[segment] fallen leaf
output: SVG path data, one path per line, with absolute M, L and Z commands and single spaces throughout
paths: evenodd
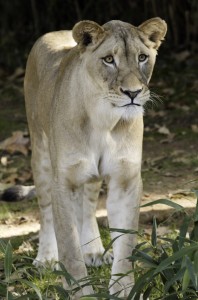
M 175 94 L 176 92 L 174 88 L 165 88 L 161 91 L 163 91 L 163 94 L 165 94 L 169 96 L 171 96 Z
M 12 136 L 6 139 L 0 143 L 0 149 L 8 152 L 12 154 L 18 152 L 19 152 L 27 156 L 29 147 L 29 138 L 25 136 L 27 134 L 21 131 L 16 131 L 12 133 Z
M 198 91 L 198 79 L 194 81 L 193 84 L 192 88 L 190 88 L 194 91 Z M 198 104 L 198 101 L 196 101 L 196 104 Z
M 167 172 L 162 175 L 165 177 L 178 177 L 179 175 L 171 173 L 172 172 Z
M 144 129 L 145 132 L 150 132 L 151 130 L 152 129 L 148 126 L 147 125 Z
M 182 105 L 178 108 L 184 111 L 185 112 L 189 112 L 190 111 L 190 107 L 186 105 Z
M 15 80 L 17 78 L 24 76 L 25 72 L 25 70 L 23 68 L 20 67 L 16 68 L 16 69 L 12 75 L 8 77 L 8 80 L 11 81 Z
M 31 179 L 32 179 L 32 175 L 31 171 L 23 171 L 18 177 L 18 181 L 20 181 L 20 183 L 24 183 Z
M 1 181 L 3 181 L 3 182 L 8 184 L 15 185 L 16 181 L 18 178 L 18 174 L 14 173 L 10 175 Z
M 186 152 L 184 150 L 180 149 L 175 149 L 177 150 L 173 150 L 170 155 L 172 157 L 177 157 L 184 154 Z
M 169 133 L 171 134 L 167 135 L 167 137 L 163 139 L 160 140 L 160 142 L 161 144 L 170 143 L 172 142 L 174 137 L 175 137 L 175 134 L 173 133 Z
M 198 125 L 194 124 L 193 125 L 192 123 L 191 128 L 194 133 L 198 133 Z
M 194 199 L 196 198 L 195 193 L 189 190 L 179 190 L 177 191 L 176 191 L 172 193 L 171 192 L 168 196 L 172 199 L 181 199 L 183 197 L 188 197 Z
M 167 115 L 167 112 L 165 111 L 160 110 L 158 111 L 150 110 L 147 112 L 147 116 L 148 115 L 152 117 L 155 117 L 160 116 L 158 117 L 163 117 Z
M 190 52 L 191 51 L 185 50 L 179 53 L 174 54 L 173 56 L 178 62 L 182 62 L 186 60 L 191 54 Z
M 1 163 L 3 166 L 7 166 L 8 162 L 8 160 L 7 156 L 2 156 L 1 159 Z
M 171 161 L 174 163 L 178 163 L 189 164 L 190 160 L 190 159 L 183 157 L 178 157 L 176 158 L 175 158 Z
M 31 252 L 35 250 L 33 248 L 31 244 L 32 243 L 25 241 L 27 242 L 24 241 L 19 247 L 17 251 L 17 253 Z
M 162 126 L 158 128 L 158 133 L 166 135 L 170 135 L 170 131 L 166 126 Z

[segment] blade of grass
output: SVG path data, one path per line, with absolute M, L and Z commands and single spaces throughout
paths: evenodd
M 119 300 L 121 299 L 113 295 L 110 295 L 106 293 L 95 293 L 97 294 L 92 294 L 88 296 L 84 296 L 79 299 L 83 299 L 82 300 L 87 298 L 90 297 L 96 297 L 96 299 L 108 299 Z
M 139 234 L 139 232 L 131 229 L 125 229 L 113 228 L 109 228 L 109 231 L 114 232 L 119 232 L 125 234 Z
M 194 266 L 193 265 L 191 261 L 187 255 L 185 258 L 186 262 L 186 266 L 188 270 L 190 278 L 196 291 L 198 290 L 198 281 L 197 283 L 198 276 L 195 272 Z
M 70 287 L 72 284 L 72 282 L 78 286 L 80 289 L 81 287 L 79 283 L 66 269 L 64 265 L 60 262 L 59 263 L 60 267 L 62 271 L 62 274 L 61 275 L 65 277 L 65 279 Z M 58 274 L 56 273 L 61 271 L 54 271 L 55 274 Z
M 125 234 L 119 234 L 121 235 L 117 236 L 111 240 L 107 247 L 106 248 L 103 254 L 101 255 L 103 256 L 111 249 L 112 245 L 114 242 L 116 240 L 120 237 L 124 235 Z
M 6 244 L 4 240 L 0 239 L 0 252 L 3 254 L 5 254 L 6 248 Z
M 9 283 L 11 272 L 12 274 L 12 259 L 13 253 L 12 246 L 10 242 L 10 240 L 7 244 L 5 252 L 4 265 L 5 278 L 7 283 Z
M 156 267 L 158 266 L 158 262 L 156 261 L 149 255 L 140 250 L 137 250 L 136 248 L 137 255 L 135 255 L 135 254 L 130 257 L 127 257 L 133 261 L 138 261 L 136 260 L 146 263 L 152 267 Z
M 153 201 L 140 206 L 141 207 L 145 207 L 158 204 L 163 204 L 171 207 L 176 209 L 178 211 L 184 210 L 184 207 L 168 199 L 159 199 L 154 201 Z
M 182 278 L 184 274 L 185 270 L 185 268 L 180 269 L 177 273 L 176 273 L 174 277 L 171 278 L 165 283 L 164 288 L 165 293 L 168 292 L 169 289 L 175 282 L 180 281 L 181 281 Z
M 11 293 L 8 291 L 7 294 L 6 300 L 14 300 L 14 299 Z
M 152 230 L 151 239 L 151 243 L 153 247 L 156 247 L 157 243 L 157 226 L 156 217 L 153 217 L 153 223 Z
M 54 286 L 49 286 L 50 289 L 51 287 L 56 290 L 61 297 L 63 297 L 63 299 L 68 299 L 66 298 L 70 296 L 69 295 L 67 291 L 63 288 L 62 287 L 57 285 L 52 285 Z
M 188 231 L 189 224 L 191 220 L 191 217 L 189 216 L 185 216 L 185 217 L 182 224 L 180 228 L 179 241 L 179 248 L 183 248 L 181 247 L 183 246 L 185 241 L 186 235 Z
M 141 293 L 146 284 L 149 284 L 147 283 L 152 282 L 155 276 L 154 275 L 154 271 L 156 270 L 152 269 L 150 270 L 141 276 L 139 277 L 128 296 L 127 300 L 129 300 L 133 299 L 133 297 L 137 294 Z
M 155 274 L 162 272 L 163 270 L 172 265 L 172 263 L 183 257 L 184 255 L 188 255 L 197 250 L 198 250 L 198 244 L 194 244 L 194 245 L 186 247 L 182 249 L 181 249 L 175 253 L 171 256 L 162 261 L 155 270 Z
M 27 280 L 23 279 L 22 279 L 18 280 L 18 281 L 28 286 L 34 290 L 37 295 L 39 299 L 40 300 L 42 300 L 43 299 L 41 294 L 37 286 L 31 282 Z

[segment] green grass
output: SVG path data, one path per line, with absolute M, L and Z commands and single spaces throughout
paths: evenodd
M 165 299 L 169 300 L 186 299 L 198 299 L 198 204 L 193 216 L 189 216 L 185 212 L 184 208 L 169 200 L 159 200 L 158 202 L 171 206 L 177 211 L 182 211 L 184 216 L 182 224 L 179 228 L 175 227 L 170 234 L 163 236 L 157 236 L 157 224 L 154 217 L 152 231 L 150 237 L 142 231 L 138 234 L 139 238 L 138 243 L 130 258 L 134 267 L 136 282 L 127 299 L 139 299 L 140 293 L 144 293 L 145 300 L 148 296 L 150 300 Z M 82 282 L 76 282 L 61 263 L 59 271 L 53 271 L 48 267 L 36 269 L 32 264 L 33 258 L 35 255 L 35 251 L 24 251 L 20 254 L 18 250 L 18 245 L 11 245 L 11 243 L 1 239 L 0 242 L 0 270 L 4 270 L 0 274 L 0 299 L 13 300 L 26 300 L 33 299 L 48 300 L 53 299 L 58 300 L 67 299 L 69 300 L 72 293 L 79 289 L 78 284 L 91 284 L 97 296 L 95 299 L 122 299 L 117 296 L 113 298 L 108 294 L 108 284 L 110 276 L 110 266 L 104 266 L 97 268 L 88 268 L 89 276 Z M 109 229 L 100 228 L 101 236 L 105 246 L 108 248 L 110 241 Z M 64 290 L 61 283 L 60 276 L 64 276 L 70 287 L 70 290 Z M 119 232 L 126 233 L 126 230 L 119 229 Z M 30 242 L 34 249 L 36 243 Z M 154 204 L 153 201 L 150 205 Z

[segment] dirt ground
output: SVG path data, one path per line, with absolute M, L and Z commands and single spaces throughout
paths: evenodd
M 158 60 L 151 84 L 153 103 L 146 108 L 145 119 L 145 129 L 143 151 L 142 174 L 144 188 L 143 197 L 143 203 L 164 198 L 172 199 L 193 211 L 196 201 L 191 189 L 198 189 L 198 98 L 197 94 L 198 88 L 198 58 L 185 51 L 168 57 L 165 56 Z M 24 68 L 19 68 L 10 76 L 0 69 L 0 190 L 8 185 L 19 184 L 27 185 L 33 183 L 30 163 L 31 145 L 30 147 L 23 97 L 23 86 Z M 38 217 L 38 209 L 35 201 L 13 204 L 0 203 L 0 237 L 9 238 L 15 236 L 26 235 L 32 232 L 37 232 L 39 228 Z M 154 214 L 160 222 L 168 219 L 172 212 L 165 206 L 156 205 L 141 210 L 140 223 L 146 227 L 150 225 Z M 102 199 L 102 208 L 97 212 L 104 224 L 104 217 L 106 213 L 104 209 L 104 202 Z M 169 225 L 173 224 L 171 219 Z

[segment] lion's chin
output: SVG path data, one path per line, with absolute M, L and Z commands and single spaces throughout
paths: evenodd
M 122 108 L 122 119 L 126 120 L 130 120 L 141 117 L 144 115 L 144 110 L 143 106 L 131 105 L 127 106 Z

